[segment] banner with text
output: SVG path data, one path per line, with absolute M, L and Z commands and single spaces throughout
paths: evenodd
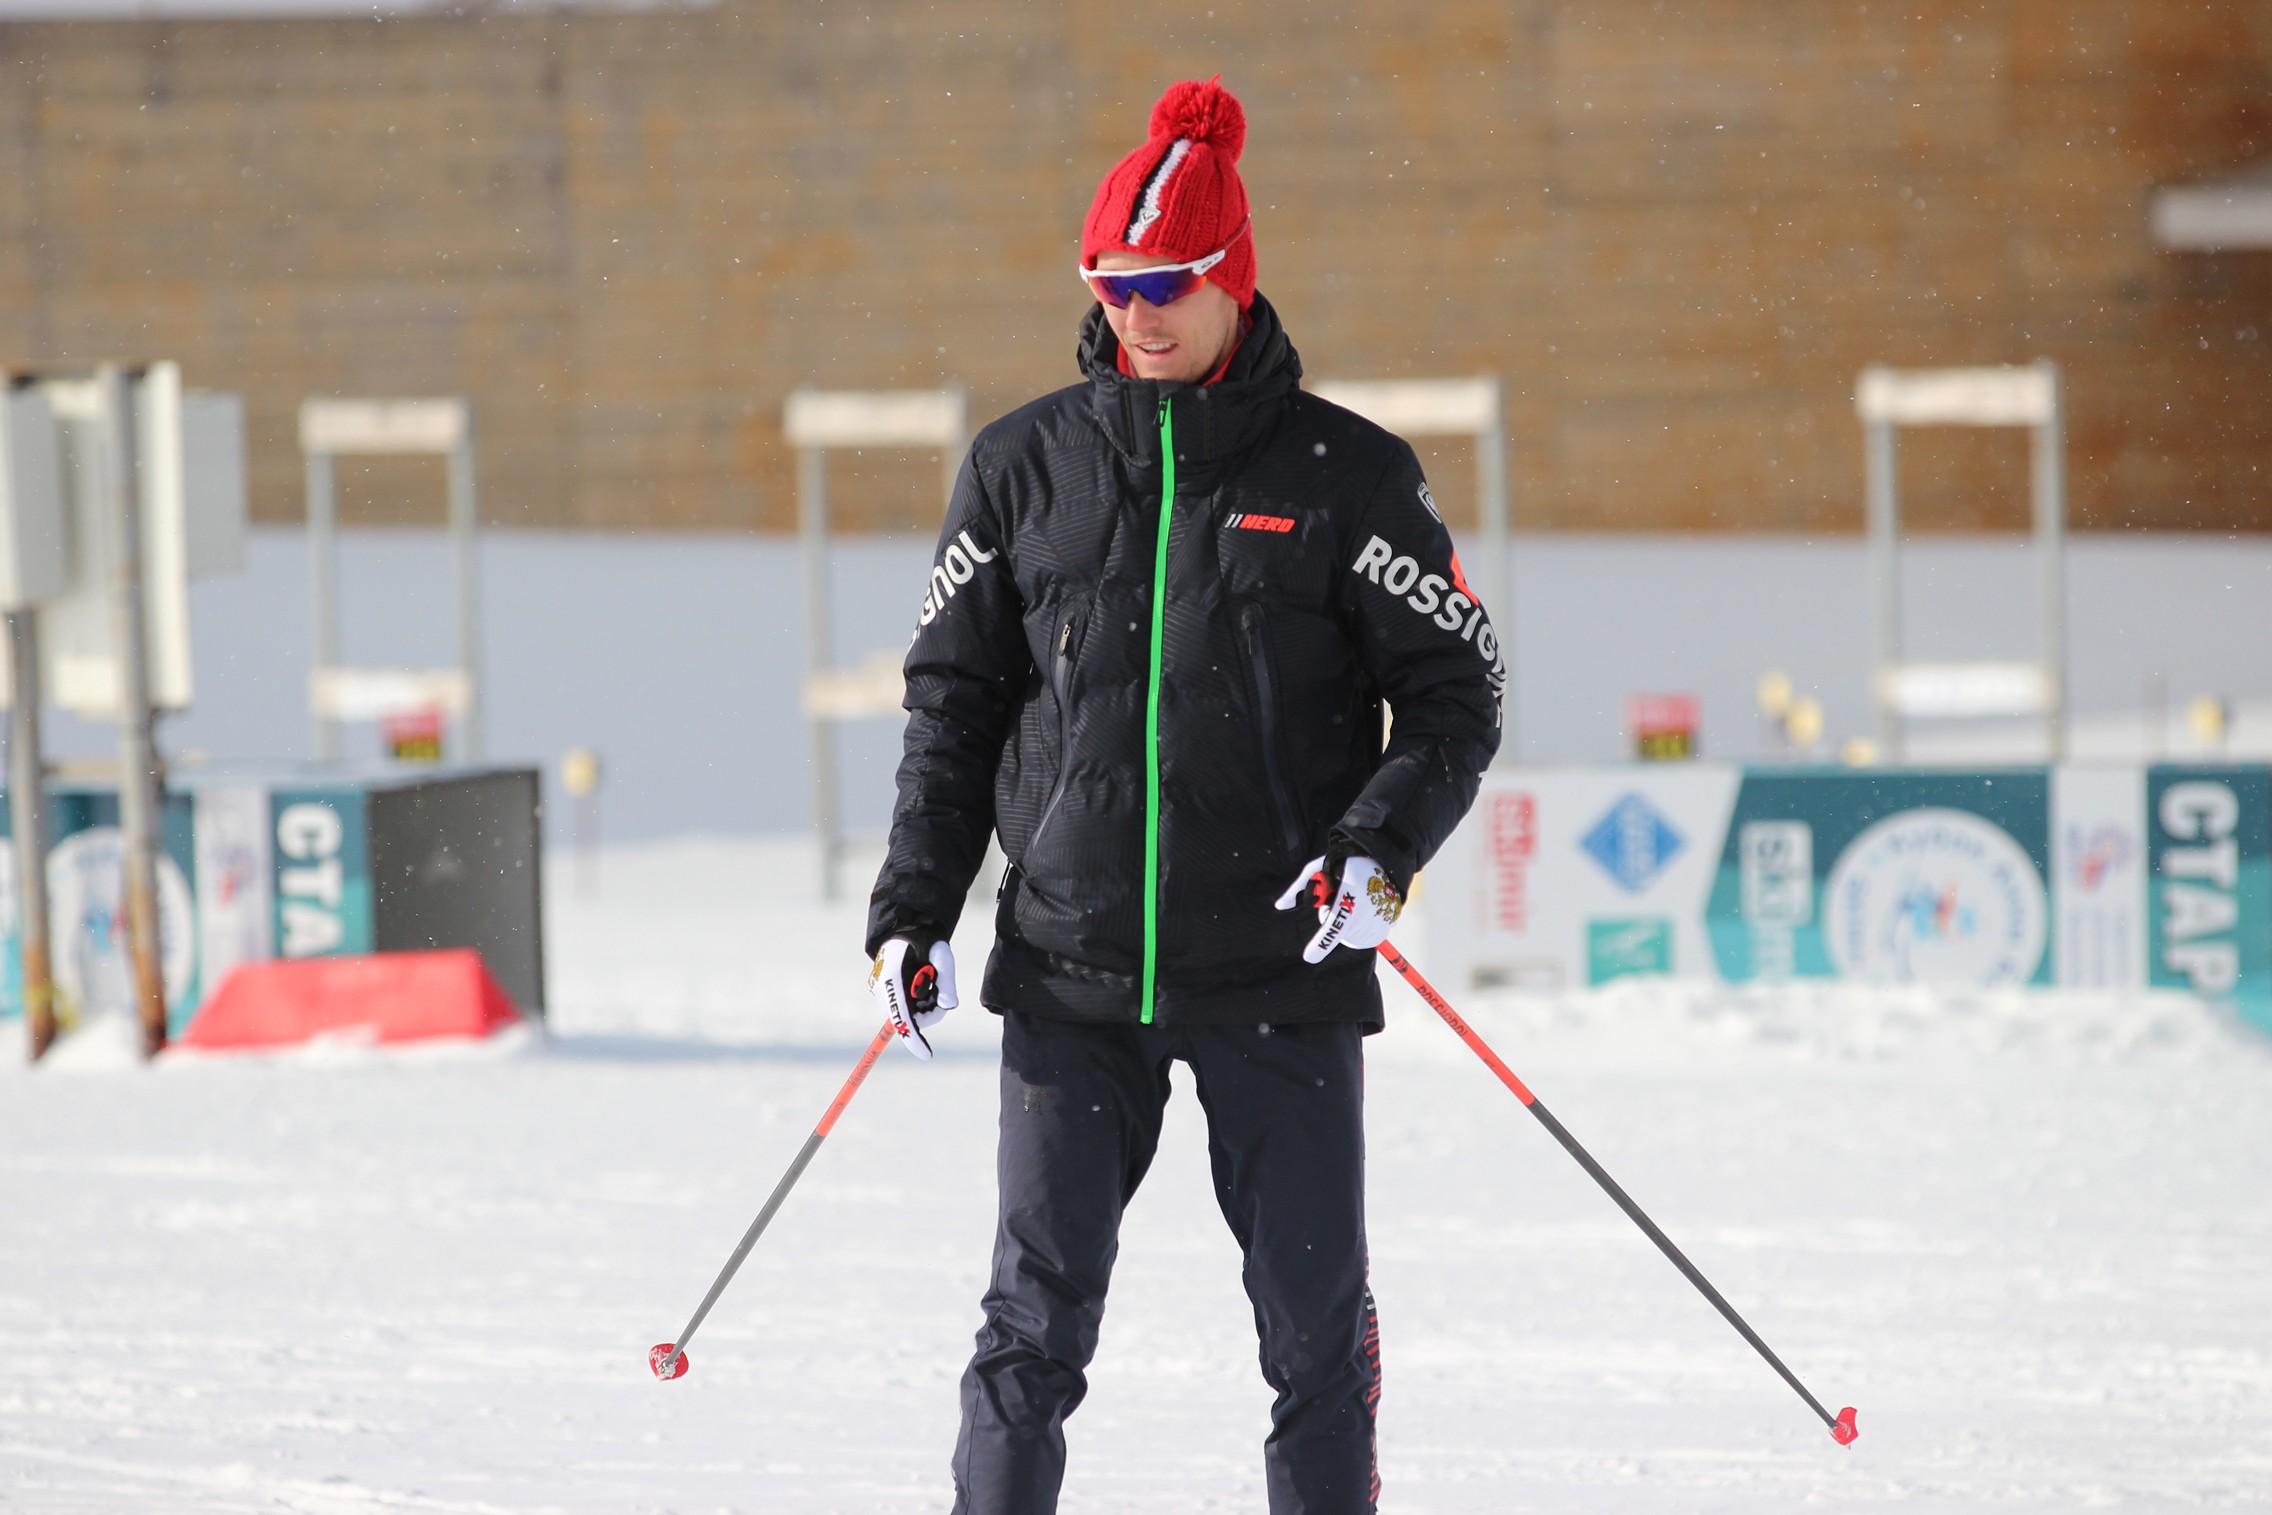
M 2253 765 L 2078 765 L 1971 770 L 1684 766 L 1514 770 L 1490 774 L 1473 812 L 1429 869 L 1430 952 L 1456 983 L 1556 989 L 1649 974 L 1760 984 L 1808 978 L 1953 987 L 2181 988 L 2224 1003 L 2272 1031 L 2272 768 Z

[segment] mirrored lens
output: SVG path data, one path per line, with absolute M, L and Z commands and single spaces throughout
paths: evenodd
M 1126 308 L 1132 295 L 1138 295 L 1155 307 L 1167 305 L 1191 293 L 1204 282 L 1204 277 L 1187 268 L 1174 269 L 1139 270 L 1122 273 L 1091 274 L 1087 281 L 1098 299 L 1117 308 Z

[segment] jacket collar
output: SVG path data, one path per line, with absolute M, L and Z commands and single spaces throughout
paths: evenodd
M 1091 384 L 1094 417 L 1117 450 L 1139 466 L 1158 466 L 1158 407 L 1164 399 L 1173 406 L 1179 465 L 1217 466 L 1255 443 L 1275 421 L 1302 374 L 1300 361 L 1273 308 L 1258 292 L 1248 312 L 1251 325 L 1221 381 L 1203 385 L 1133 378 L 1118 371 L 1118 345 L 1100 306 L 1093 307 L 1081 323 L 1079 361 Z

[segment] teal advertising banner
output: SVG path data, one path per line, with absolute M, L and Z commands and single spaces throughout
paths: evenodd
M 2151 870 L 2146 912 L 2150 982 L 2157 987 L 2189 990 L 2206 998 L 2229 1002 L 2244 1019 L 2272 1032 L 2272 770 L 2226 766 L 2195 768 L 2160 766 L 2148 771 L 2145 794 Z
M 116 793 L 106 789 L 61 785 L 51 792 L 49 810 L 50 845 L 47 862 L 52 962 L 59 1021 L 68 1027 L 90 1008 L 130 1005 L 132 978 L 123 908 L 123 850 Z M 157 885 L 161 963 L 170 1027 L 180 1029 L 194 1012 L 203 995 L 193 894 L 196 875 L 193 809 L 186 795 L 169 794 L 164 801 Z M 23 1014 L 21 951 L 10 819 L 0 794 L 0 836 L 8 843 L 0 859 L 0 920 L 6 928 L 0 946 L 0 1018 Z
M 473 946 L 525 1009 L 542 1013 L 536 774 L 513 769 L 347 775 L 215 771 L 178 780 L 165 796 L 158 894 L 162 964 L 171 1027 L 179 1032 L 235 966 L 272 959 L 360 955 L 391 948 Z M 58 784 L 49 791 L 51 947 L 59 1013 L 65 1031 L 90 1016 L 129 1011 L 131 976 L 122 909 L 122 847 L 116 793 L 106 787 Z M 19 1017 L 24 1008 L 11 840 L 4 796 L 0 796 L 0 1019 Z M 390 891 L 384 898 L 373 877 L 374 857 L 388 858 Z
M 1838 770 L 1746 771 L 1736 797 L 1705 915 L 1717 975 L 1728 983 L 1824 976 L 1883 983 L 2048 984 L 2051 980 L 2047 878 L 2050 869 L 2049 776 L 2042 770 L 1957 773 Z
M 1967 770 L 1808 768 L 1685 763 L 1581 769 L 1514 769 L 1489 774 L 1472 814 L 1431 865 L 1426 908 L 1431 954 L 1455 981 L 1557 990 L 1653 976 L 1749 983 L 1818 980 L 1976 988 L 2057 986 L 2117 992 L 2151 987 L 2193 992 L 2272 1032 L 2272 766 L 2081 764 Z
M 374 935 L 365 792 L 336 785 L 324 788 L 278 789 L 269 796 L 272 831 L 274 939 L 277 957 L 292 958 L 366 953 L 373 950 Z

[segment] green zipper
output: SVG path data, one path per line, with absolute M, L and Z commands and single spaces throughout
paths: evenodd
M 1154 1019 L 1158 952 L 1160 789 L 1159 709 L 1162 680 L 1167 566 L 1175 485 L 1175 461 L 1171 403 L 1163 397 L 1158 410 L 1163 480 L 1155 559 L 1150 632 L 1150 672 L 1146 708 L 1146 823 L 1144 869 L 1144 925 L 1141 1023 L 1149 1025 Z

